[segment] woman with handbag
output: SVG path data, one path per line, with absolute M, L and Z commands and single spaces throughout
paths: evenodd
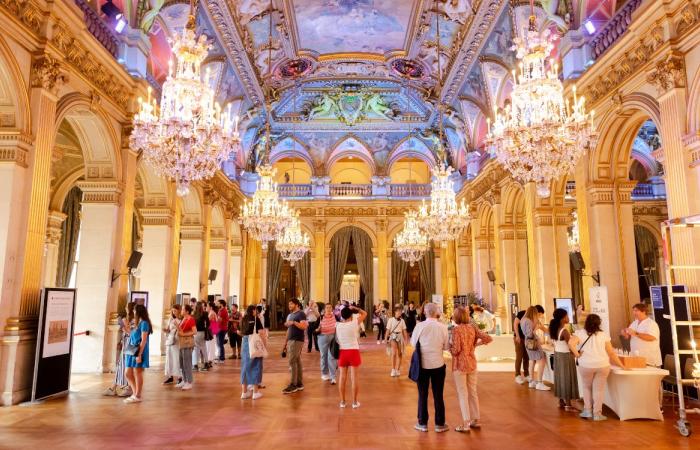
M 548 391 L 552 389 L 542 382 L 546 361 L 546 357 L 538 337 L 535 331 L 540 330 L 544 332 L 548 331 L 541 323 L 541 318 L 544 314 L 543 306 L 535 305 L 528 308 L 524 317 L 520 322 L 520 326 L 525 338 L 525 345 L 529 360 L 529 372 L 533 379 L 529 383 L 529 388 L 533 388 L 541 391 Z
M 182 372 L 182 381 L 175 386 L 183 390 L 189 390 L 192 388 L 193 378 L 192 353 L 195 346 L 195 336 L 197 332 L 195 319 L 192 316 L 192 307 L 189 305 L 184 305 L 182 313 L 184 313 L 178 327 L 179 355 Z
M 258 317 L 255 305 L 249 305 L 241 322 L 242 346 L 240 376 L 242 393 L 240 399 L 246 399 L 251 398 L 255 401 L 264 395 L 258 390 L 262 380 L 262 368 L 263 356 L 251 357 L 251 345 L 252 335 L 257 335 L 264 330 L 262 323 Z M 248 391 L 252 386 L 252 394 Z M 261 344 L 263 339 L 255 339 L 260 341 Z
M 118 321 L 120 338 L 117 344 L 117 357 L 114 383 L 104 393 L 105 396 L 110 396 L 129 397 L 133 394 L 127 380 L 125 375 L 126 369 L 126 355 L 124 352 L 129 340 L 131 327 L 133 322 L 134 310 L 135 303 L 126 303 L 125 312 L 119 315 Z
M 452 355 L 452 369 L 462 416 L 462 424 L 456 427 L 455 431 L 464 433 L 469 432 L 471 428 L 480 429 L 480 415 L 477 388 L 477 363 L 475 353 L 476 346 L 489 344 L 493 339 L 490 335 L 471 323 L 468 312 L 463 307 L 459 307 L 454 310 L 453 319 L 457 326 L 452 331 L 452 341 L 450 347 L 450 351 Z
M 178 304 L 174 304 L 171 310 L 171 316 L 168 321 L 167 327 L 164 331 L 166 335 L 165 344 L 165 361 L 164 368 L 166 380 L 162 384 L 170 384 L 174 383 L 175 376 L 181 379 L 180 356 L 178 334 L 181 312 L 181 306 Z
M 571 339 L 578 359 L 577 364 L 583 390 L 584 408 L 579 417 L 586 419 L 591 418 L 595 421 L 603 421 L 608 418 L 602 414 L 602 410 L 606 384 L 611 368 L 611 362 L 623 368 L 622 363 L 612 347 L 610 336 L 603 332 L 601 326 L 601 317 L 595 314 L 591 314 L 586 317 L 584 330 L 577 330 Z
M 394 315 L 389 320 L 387 324 L 386 343 L 389 347 L 392 363 L 391 377 L 399 377 L 405 344 L 408 340 L 407 326 L 406 323 L 402 317 L 403 309 L 400 305 L 394 308 Z
M 549 327 L 549 333 L 554 343 L 554 391 L 555 397 L 559 398 L 559 406 L 566 411 L 578 411 L 572 404 L 572 401 L 579 399 L 578 385 L 574 352 L 576 351 L 570 330 L 569 319 L 567 311 L 561 308 L 556 308 L 553 314 L 553 318 L 550 322 Z
M 126 377 L 133 392 L 132 396 L 125 399 L 124 403 L 134 403 L 141 402 L 141 398 L 143 383 L 143 370 L 149 367 L 149 347 L 148 343 L 149 337 L 153 330 L 147 310 L 144 305 L 138 304 L 134 308 L 134 314 L 136 325 L 131 331 L 130 335 L 129 344 L 125 350 L 126 356 Z
M 209 320 L 207 312 L 205 311 L 204 302 L 199 301 L 196 305 L 193 317 L 195 318 L 197 332 L 195 336 L 196 361 L 195 369 L 198 369 L 201 373 L 207 371 L 209 363 L 206 345 L 207 330 L 209 329 Z

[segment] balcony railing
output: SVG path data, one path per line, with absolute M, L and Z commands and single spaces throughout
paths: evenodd
M 662 200 L 666 198 L 665 191 L 663 188 L 663 183 L 659 184 L 649 183 L 638 183 L 633 189 L 630 197 L 634 200 Z M 565 196 L 565 198 L 570 200 L 575 199 L 576 188 L 575 181 L 567 181 Z
M 390 184 L 390 196 L 395 197 L 429 197 L 431 192 L 431 184 Z
M 86 0 L 74 0 L 75 4 L 80 8 L 83 13 L 86 26 L 88 30 L 102 45 L 112 56 L 117 57 L 119 48 L 119 40 L 115 32 L 105 23 L 97 12 L 88 4 Z
M 632 14 L 641 4 L 643 0 L 630 0 L 623 6 L 617 12 L 590 42 L 593 59 L 597 59 L 621 37 L 627 30 L 632 20 Z
M 372 195 L 372 184 L 330 184 L 330 197 L 368 197 Z
M 278 192 L 281 197 L 310 197 L 312 194 L 312 184 L 278 184 Z

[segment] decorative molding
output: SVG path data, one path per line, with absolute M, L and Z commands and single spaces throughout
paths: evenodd
M 42 30 L 42 24 L 44 15 L 40 8 L 30 1 L 24 0 L 0 0 L 0 6 L 18 19 L 24 25 L 31 30 L 34 34 L 39 35 Z
M 203 240 L 204 234 L 204 230 L 203 226 L 199 225 L 183 225 L 181 228 L 181 240 Z
M 375 224 L 377 232 L 385 232 L 387 231 L 388 221 L 386 218 L 380 218 L 376 220 L 375 219 Z
M 67 215 L 59 211 L 49 211 L 47 219 L 46 238 L 45 243 L 52 245 L 57 245 L 60 241 L 62 234 L 62 225 L 67 216 Z
M 122 190 L 117 181 L 78 181 L 77 186 L 82 190 L 82 203 L 119 204 Z
M 60 88 L 69 80 L 65 74 L 61 64 L 56 58 L 48 54 L 43 54 L 36 57 L 32 63 L 30 77 L 30 86 L 36 88 L 43 88 L 55 95 Z
M 8 133 L 0 133 L 0 163 L 5 162 L 13 162 L 22 167 L 28 167 L 28 157 L 30 150 L 32 147 L 32 137 L 28 135 L 13 131 Z
M 168 208 L 140 208 L 139 212 L 142 218 L 142 226 L 171 226 L 173 221 L 174 215 L 172 211 Z
M 632 192 L 637 184 L 637 181 L 618 181 L 616 184 L 616 188 L 617 200 L 622 203 L 632 203 Z
M 675 88 L 682 88 L 686 86 L 686 81 L 684 56 L 673 53 L 667 56 L 661 61 L 657 62 L 655 68 L 651 70 L 647 77 L 647 81 L 655 86 L 660 95 L 665 93 Z
M 312 221 L 314 232 L 319 233 L 324 232 L 326 227 L 327 223 L 325 219 L 315 219 Z
M 614 194 L 614 186 L 612 183 L 608 184 L 604 183 L 596 183 L 587 187 L 587 194 L 590 200 L 591 205 L 604 204 L 612 204 L 614 201 L 613 192 Z
M 682 9 L 680 13 L 680 17 L 677 23 L 676 30 L 676 35 L 682 35 L 693 27 L 700 19 L 700 7 L 699 7 L 689 1 L 686 6 Z

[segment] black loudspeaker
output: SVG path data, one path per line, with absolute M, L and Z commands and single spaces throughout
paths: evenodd
M 496 281 L 496 278 L 494 273 L 492 270 L 488 270 L 490 271 L 487 271 L 487 276 L 490 282 L 492 282 L 492 283 Z
M 209 275 L 208 280 L 211 282 L 215 281 L 217 276 L 217 270 L 213 269 L 211 269 L 209 273 Z
M 569 253 L 570 259 L 571 264 L 574 270 L 579 271 L 583 271 L 585 268 L 585 263 L 583 258 L 580 252 L 578 251 L 574 251 L 576 252 L 571 252 Z
M 138 268 L 138 266 L 142 257 L 142 253 L 138 251 L 133 251 L 130 256 L 128 260 L 127 265 L 128 269 L 132 270 Z

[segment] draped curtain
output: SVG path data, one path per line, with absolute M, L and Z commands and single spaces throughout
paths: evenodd
M 425 293 L 425 302 L 432 302 L 432 295 L 436 293 L 435 290 L 435 255 L 433 247 L 431 245 L 429 249 L 424 255 L 422 259 L 418 262 L 419 266 L 421 282 Z
M 303 258 L 295 264 L 296 273 L 297 279 L 301 288 L 303 299 L 307 302 L 310 298 L 310 275 L 311 261 L 310 252 L 306 252 Z
M 78 242 L 80 227 L 80 210 L 82 195 L 81 191 L 76 185 L 68 194 L 64 202 L 62 212 L 67 215 L 62 225 L 62 233 L 58 250 L 58 260 L 56 278 L 56 287 L 68 287 L 77 251 Z
M 401 294 L 403 290 L 408 268 L 408 264 L 406 261 L 402 260 L 398 253 L 394 250 L 391 256 L 391 268 L 392 290 L 392 301 L 394 305 L 401 303 Z
M 346 227 L 338 231 L 332 238 L 330 243 L 329 266 L 329 295 L 328 302 L 335 302 L 339 295 L 342 284 L 349 249 L 351 234 L 351 228 Z
M 267 274 L 266 297 L 270 311 L 277 311 L 277 300 L 276 296 L 281 276 L 283 261 L 280 253 L 276 249 L 275 242 L 273 241 L 268 244 L 267 257 Z M 273 322 L 271 324 L 272 328 L 276 326 L 276 314 L 271 314 L 270 317 Z
M 657 252 L 658 246 L 655 238 L 652 233 L 642 226 L 638 225 L 634 225 L 635 244 L 638 263 L 639 267 L 643 268 L 643 272 L 647 277 L 647 284 L 650 286 L 659 285 L 659 276 L 657 264 Z
M 373 269 L 372 244 L 370 239 L 366 232 L 358 228 L 352 227 L 352 242 L 357 264 L 360 283 L 365 295 L 365 303 L 364 308 L 368 315 L 368 320 L 371 320 L 371 316 L 373 311 Z

